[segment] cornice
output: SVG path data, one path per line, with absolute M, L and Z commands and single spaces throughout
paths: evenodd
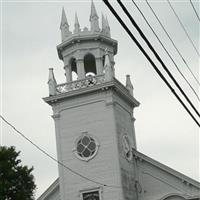
M 115 40 L 109 37 L 107 37 L 101 34 L 76 34 L 78 35 L 73 35 L 70 37 L 68 39 L 57 46 L 58 55 L 61 60 L 63 60 L 63 58 L 62 51 L 66 49 L 68 47 L 75 44 L 76 43 L 78 43 L 90 41 L 98 41 L 106 43 L 114 47 L 114 55 L 118 53 L 117 52 L 118 42 Z

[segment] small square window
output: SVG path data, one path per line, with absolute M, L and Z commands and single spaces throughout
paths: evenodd
M 102 189 L 104 188 L 100 187 L 96 187 L 98 188 L 93 188 L 81 190 L 80 193 L 80 199 L 83 200 L 102 200 L 101 196 L 102 194 Z
M 93 191 L 84 193 L 82 193 L 82 199 L 85 200 L 100 200 L 100 195 L 98 189 L 97 191 Z

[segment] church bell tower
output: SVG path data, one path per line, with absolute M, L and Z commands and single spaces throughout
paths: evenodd
M 59 180 L 60 200 L 137 200 L 135 185 L 137 177 L 132 157 L 132 152 L 136 147 L 134 124 L 133 109 L 140 104 L 133 96 L 133 87 L 130 80 L 130 76 L 127 74 L 125 86 L 115 78 L 114 61 L 114 57 L 117 53 L 117 41 L 111 38 L 109 25 L 106 17 L 102 14 L 102 27 L 99 26 L 99 18 L 94 4 L 92 0 L 91 7 L 91 13 L 89 17 L 90 23 L 90 28 L 81 28 L 79 23 L 77 13 L 75 16 L 74 31 L 71 31 L 63 7 L 60 27 L 62 42 L 57 46 L 58 56 L 63 61 L 66 80 L 66 83 L 58 84 L 54 76 L 53 69 L 49 69 L 49 96 L 43 99 L 53 108 L 53 117 L 55 124 L 57 151 L 58 161 L 63 164 L 59 166 Z M 73 172 L 64 167 L 63 165 L 73 170 Z M 72 173 L 77 172 L 78 174 Z

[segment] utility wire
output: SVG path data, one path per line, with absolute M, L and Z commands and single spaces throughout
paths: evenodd
M 159 23 L 165 33 L 169 39 L 179 55 L 183 61 L 190 72 L 195 80 L 200 87 L 200 83 L 199 81 L 194 74 L 186 61 L 183 57 L 182 55 L 176 46 L 174 42 L 169 34 L 163 25 L 153 9 L 147 0 L 145 0 L 148 6 L 155 17 Z
M 199 21 L 200 23 L 200 18 L 194 6 L 194 5 L 191 0 L 190 1 L 191 5 L 195 13 L 197 18 Z
M 115 186 L 104 184 L 100 182 L 96 181 L 85 176 L 72 169 L 61 162 L 59 161 L 44 150 L 36 144 L 33 142 L 21 132 L 13 125 L 9 122 L 1 115 L 0 114 L 0 118 L 16 132 L 26 140 L 30 143 L 41 152 L 51 159 L 51 160 L 55 161 L 55 162 L 63 167 L 72 173 L 84 179 L 94 183 L 102 186 L 116 188 L 120 188 L 119 186 Z
M 180 74 L 189 86 L 199 101 L 200 101 L 200 99 L 194 88 L 192 86 L 184 75 L 179 68 L 172 57 L 168 51 L 165 47 L 164 45 L 154 30 L 150 24 L 147 19 L 144 15 L 143 13 L 134 0 L 132 0 L 133 4 L 135 5 L 137 9 L 140 13 L 147 24 L 153 33 L 154 34 L 161 45 L 171 60 Z
M 173 12 L 180 24 L 187 37 L 195 50 L 199 57 L 200 55 L 192 40 L 189 35 L 187 31 L 186 30 L 186 29 L 178 16 L 173 7 L 169 0 L 167 0 L 168 3 Z
M 140 28 L 134 20 L 126 8 L 121 1 L 122 0 L 117 0 L 117 1 L 122 9 L 125 13 L 129 19 L 140 35 L 145 42 L 153 53 L 162 66 L 163 68 L 171 79 L 176 86 L 187 101 L 199 117 L 200 117 L 200 115 L 199 113 L 193 104 L 190 100 L 189 98 L 185 93 L 181 87 L 171 73 L 158 54 L 152 45 L 146 37 Z
M 118 21 L 126 31 L 131 38 L 142 52 L 144 55 L 146 57 L 160 77 L 165 83 L 178 100 L 184 108 L 192 118 L 199 127 L 200 127 L 200 125 L 199 123 L 187 107 L 178 95 L 170 84 L 157 67 L 145 50 L 143 48 L 126 25 L 117 13 L 108 1 L 109 0 L 102 0 L 109 9 L 111 11 Z

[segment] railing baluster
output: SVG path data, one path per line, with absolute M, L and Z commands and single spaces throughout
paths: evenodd
M 104 74 L 102 75 L 100 75 L 88 77 L 84 79 L 71 82 L 67 83 L 60 84 L 56 86 L 56 88 L 57 94 L 64 93 L 71 91 L 76 90 L 87 87 L 89 87 L 103 83 L 105 81 L 105 77 Z

